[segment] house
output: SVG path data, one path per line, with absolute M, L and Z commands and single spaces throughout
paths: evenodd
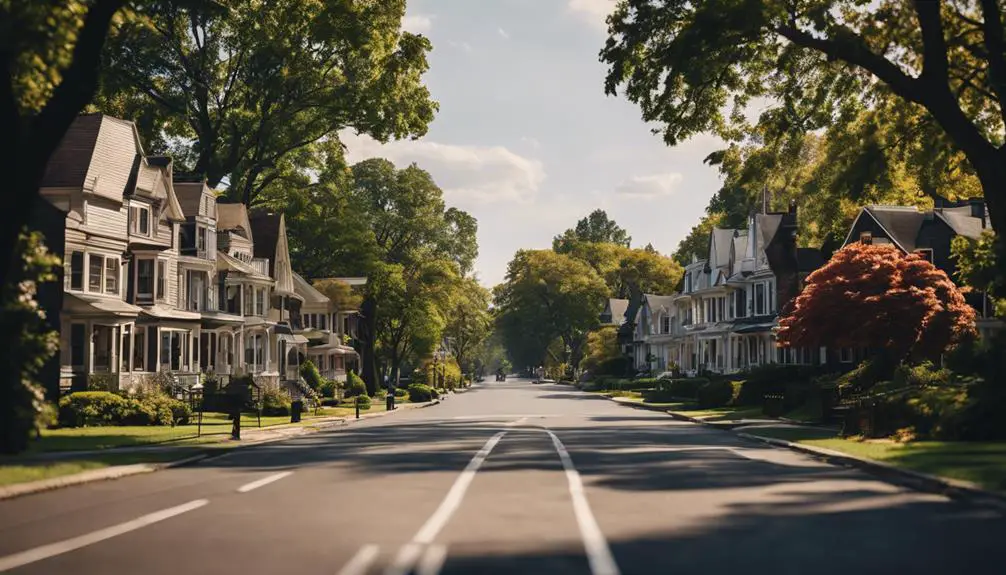
M 677 308 L 674 304 L 677 295 L 666 295 L 644 294 L 639 319 L 639 323 L 643 331 L 640 336 L 645 342 L 643 361 L 647 370 L 654 374 L 658 374 L 670 369 L 679 362 L 678 349 L 673 340 L 679 333 L 676 328 L 680 328 L 680 319 L 677 315 Z
M 961 236 L 977 240 L 982 233 L 992 227 L 984 199 L 974 198 L 955 202 L 937 197 L 933 209 L 924 211 L 912 206 L 894 206 L 872 205 L 862 208 L 843 243 L 842 247 L 854 242 L 860 242 L 875 245 L 890 245 L 905 253 L 918 253 L 956 281 L 956 264 L 951 256 L 951 245 L 954 237 Z M 979 332 L 984 336 L 994 330 L 1002 329 L 1004 322 L 995 318 L 991 300 L 983 292 L 974 292 L 966 296 L 969 303 L 976 309 Z
M 605 307 L 599 317 L 599 321 L 602 327 L 607 326 L 620 327 L 625 321 L 625 316 L 629 303 L 629 299 L 608 298 L 605 303 Z
M 346 343 L 348 339 L 349 317 L 354 317 L 357 310 L 340 309 L 337 304 L 298 274 L 293 273 L 295 292 L 303 298 L 302 315 L 302 329 L 297 332 L 308 340 L 306 356 L 318 369 L 321 375 L 327 379 L 346 382 L 348 369 L 357 369 L 359 358 L 357 351 Z
M 300 376 L 300 365 L 307 348 L 308 338 L 295 332 L 302 330 L 301 309 L 305 299 L 296 293 L 293 272 L 288 248 L 285 215 L 268 212 L 257 212 L 248 215 L 248 221 L 255 239 L 252 245 L 253 263 L 257 263 L 258 270 L 266 273 L 274 281 L 271 289 L 255 290 L 255 325 L 252 329 L 252 347 L 246 347 L 246 352 L 266 346 L 265 364 L 269 370 L 258 373 L 260 379 L 277 382 L 296 398 L 300 393 L 310 393 Z
M 175 175 L 174 188 L 185 219 L 181 229 L 178 263 L 180 278 L 180 296 L 184 302 L 184 310 L 201 314 L 198 357 L 199 370 L 204 373 L 211 373 L 224 380 L 233 374 L 235 366 L 235 335 L 245 323 L 239 305 L 228 306 L 227 278 L 231 268 L 227 262 L 229 256 L 218 254 L 218 214 L 216 193 L 206 185 L 203 178 L 192 179 Z
M 42 197 L 66 214 L 64 232 L 64 295 L 60 318 L 60 387 L 78 389 L 101 387 L 112 389 L 132 387 L 155 373 L 167 371 L 174 376 L 189 376 L 197 371 L 200 314 L 186 312 L 179 297 L 178 234 L 184 216 L 174 192 L 171 160 L 145 155 L 134 123 L 98 114 L 77 117 L 47 167 L 40 190 Z

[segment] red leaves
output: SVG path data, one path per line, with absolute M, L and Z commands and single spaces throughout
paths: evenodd
M 905 255 L 893 247 L 854 243 L 835 253 L 828 263 L 808 277 L 805 289 L 796 299 L 790 313 L 781 319 L 778 340 L 783 345 L 805 347 L 822 346 L 887 348 L 900 359 L 910 353 L 930 358 L 974 333 L 975 312 L 965 301 L 961 292 L 944 272 L 916 254 Z

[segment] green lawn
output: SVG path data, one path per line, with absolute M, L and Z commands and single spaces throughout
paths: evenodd
M 695 418 L 710 422 L 725 421 L 731 421 L 745 419 L 765 419 L 766 417 L 762 412 L 761 406 L 732 406 L 717 408 L 701 409 L 694 403 L 677 402 L 668 404 L 668 410 L 682 413 Z
M 781 439 L 842 452 L 859 457 L 868 458 L 912 470 L 976 483 L 986 488 L 1006 492 L 1006 442 L 955 442 L 923 441 L 904 443 L 839 438 L 832 432 L 816 429 L 790 428 L 766 428 L 748 431 L 756 435 Z
M 198 452 L 197 448 L 167 450 L 150 453 L 116 453 L 112 452 L 68 460 L 29 462 L 20 461 L 10 458 L 0 458 L 0 486 L 47 479 L 113 466 L 141 463 L 156 463 L 177 460 L 192 456 Z

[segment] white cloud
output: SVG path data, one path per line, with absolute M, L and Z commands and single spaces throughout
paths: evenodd
M 522 136 L 520 139 L 521 142 L 525 144 L 533 150 L 537 150 L 541 148 L 541 144 L 540 141 L 533 137 L 526 136 Z
M 622 196 L 646 199 L 653 199 L 672 195 L 683 178 L 681 173 L 665 173 L 642 176 L 635 176 L 623 182 L 616 187 L 616 192 Z
M 417 34 L 421 33 L 426 34 L 432 29 L 432 16 L 419 14 L 407 15 L 402 19 L 402 28 L 409 32 Z
M 504 39 L 509 39 L 510 35 L 501 27 L 499 27 L 498 30 L 498 34 Z
M 542 161 L 523 156 L 501 146 L 474 146 L 443 144 L 425 140 L 412 140 L 394 141 L 384 145 L 366 136 L 358 136 L 348 130 L 339 134 L 347 148 L 348 162 L 355 163 L 371 157 L 384 157 L 402 168 L 413 162 L 431 173 L 449 202 L 468 205 L 475 203 L 500 202 L 527 203 L 535 198 L 546 176 Z
M 608 15 L 612 12 L 616 4 L 616 0 L 568 0 L 567 9 L 580 16 L 592 25 L 602 30 L 607 31 L 607 26 L 605 20 Z
M 462 41 L 457 41 L 449 40 L 448 45 L 452 47 L 463 51 L 469 53 L 471 53 L 473 50 L 472 46 L 468 42 Z

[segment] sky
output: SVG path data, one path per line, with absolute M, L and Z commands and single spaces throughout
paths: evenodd
M 475 272 L 487 288 L 502 281 L 508 263 L 517 249 L 548 249 L 553 238 L 595 209 L 602 209 L 631 235 L 633 246 L 651 245 L 669 256 L 701 217 L 711 195 L 719 186 L 718 172 L 702 162 L 707 155 L 726 146 L 712 135 L 697 136 L 671 149 L 641 120 L 639 108 L 621 96 L 607 97 L 603 89 L 606 66 L 597 59 L 606 37 L 604 20 L 615 0 L 409 0 L 403 28 L 429 37 L 434 47 L 425 81 L 441 108 L 424 138 L 381 144 L 365 136 L 342 133 L 350 163 L 383 156 L 402 168 L 413 162 L 430 172 L 444 192 L 446 203 L 465 210 L 478 219 L 479 256 Z

